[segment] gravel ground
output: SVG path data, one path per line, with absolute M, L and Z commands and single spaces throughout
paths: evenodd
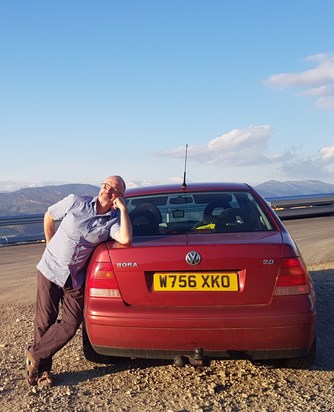
M 1 271 L 0 308 L 1 329 L 0 344 L 0 411 L 105 411 L 162 412 L 269 411 L 275 412 L 290 411 L 334 411 L 334 360 L 332 355 L 334 347 L 334 308 L 332 302 L 334 291 L 334 262 L 318 264 L 308 267 L 316 286 L 318 318 L 317 329 L 317 357 L 314 367 L 310 370 L 279 369 L 265 364 L 253 364 L 248 361 L 212 361 L 211 365 L 199 371 L 188 365 L 179 369 L 170 362 L 162 361 L 128 360 L 117 364 L 101 365 L 90 363 L 83 357 L 80 329 L 74 339 L 55 356 L 53 371 L 56 384 L 50 389 L 28 388 L 23 378 L 23 351 L 31 340 L 34 312 L 34 295 L 35 279 L 33 274 L 24 282 L 15 281 L 14 276 L 8 277 L 11 270 L 9 253 L 5 249 L 0 250 L 1 267 L 6 269 Z M 27 265 L 27 256 L 31 256 L 31 251 L 28 247 L 20 262 L 18 252 L 15 264 L 16 269 Z M 14 286 L 17 293 L 9 293 Z

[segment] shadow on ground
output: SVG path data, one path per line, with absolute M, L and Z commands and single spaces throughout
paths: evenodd
M 334 306 L 332 302 L 334 294 L 334 269 L 327 270 L 312 271 L 311 274 L 314 283 L 317 299 L 317 350 L 316 361 L 312 369 L 315 370 L 323 370 L 334 371 L 334 357 L 331 356 L 334 351 Z M 125 358 L 120 358 L 117 363 L 106 365 L 97 365 L 92 369 L 88 369 L 76 372 L 66 372 L 55 375 L 55 385 L 75 385 L 85 381 L 120 372 L 132 369 L 143 369 L 160 366 L 164 366 L 174 363 L 170 360 L 158 360 L 136 359 L 132 360 Z
M 334 352 L 334 307 L 333 303 L 334 289 L 334 269 L 329 270 L 313 271 L 312 270 L 311 275 L 313 279 L 316 293 L 317 301 L 316 305 L 317 311 L 317 350 L 316 361 L 313 369 L 326 370 L 334 371 L 334 358 L 332 355 Z

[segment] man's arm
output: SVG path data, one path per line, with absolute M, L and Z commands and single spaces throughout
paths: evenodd
M 51 216 L 49 212 L 47 211 L 44 216 L 44 231 L 46 243 L 47 245 L 55 233 L 55 221 Z
M 114 207 L 118 208 L 120 211 L 120 230 L 116 232 L 114 236 L 115 240 L 122 244 L 128 244 L 132 242 L 132 232 L 133 234 L 132 226 L 126 206 L 122 197 L 120 197 L 116 199 L 114 203 Z

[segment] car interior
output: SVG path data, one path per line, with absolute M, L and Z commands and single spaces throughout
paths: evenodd
M 127 200 L 130 217 L 133 227 L 133 232 L 134 236 L 142 236 L 164 234 L 199 233 L 206 233 L 249 232 L 263 230 L 272 230 L 272 226 L 267 216 L 254 199 L 247 197 L 248 194 L 217 193 L 213 194 L 207 193 L 198 193 L 200 194 L 184 195 L 156 196 L 128 199 Z

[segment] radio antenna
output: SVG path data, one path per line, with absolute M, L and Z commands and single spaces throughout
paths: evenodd
M 183 179 L 182 188 L 186 188 L 187 187 L 186 182 L 186 178 L 187 158 L 188 144 L 186 144 L 185 158 L 184 169 L 184 174 Z

